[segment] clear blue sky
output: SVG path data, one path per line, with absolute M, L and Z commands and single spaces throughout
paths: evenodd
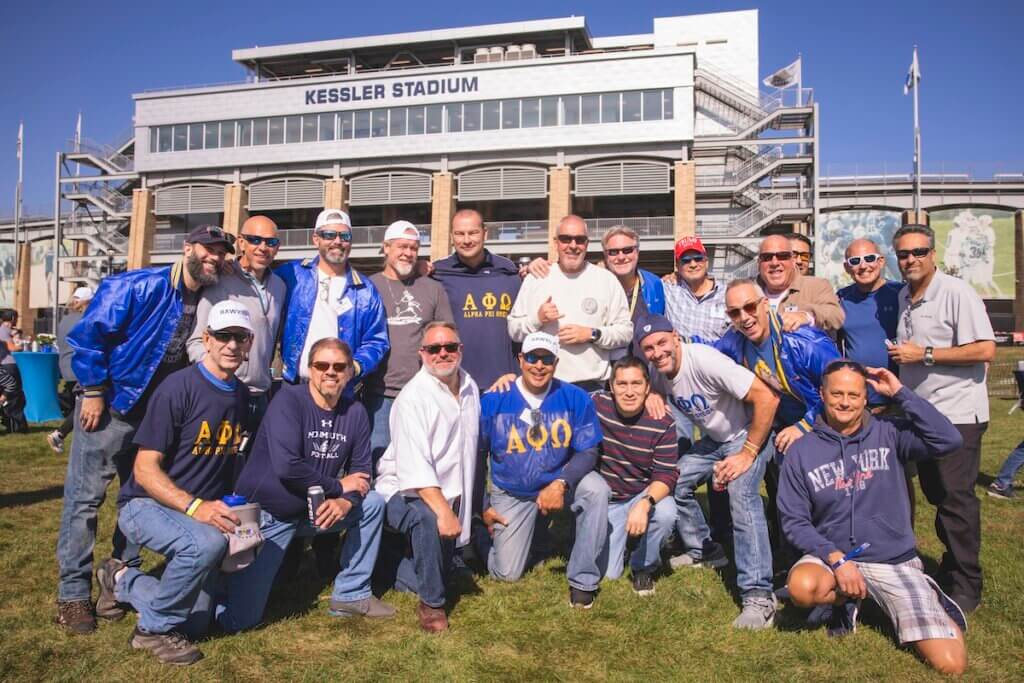
M 72 136 L 77 112 L 83 111 L 85 137 L 107 142 L 131 127 L 132 94 L 148 88 L 242 80 L 244 73 L 230 58 L 232 48 L 584 14 L 594 36 L 651 32 L 652 18 L 757 7 L 760 11 L 760 55 L 762 76 L 803 54 L 805 86 L 813 87 L 821 108 L 823 171 L 845 172 L 857 163 L 909 162 L 912 152 L 912 100 L 901 93 L 914 42 L 919 45 L 923 78 L 921 93 L 923 156 L 928 171 L 941 161 L 980 165 L 990 171 L 995 161 L 1024 172 L 1024 136 L 1019 125 L 1024 115 L 1024 60 L 1020 30 L 1024 23 L 1024 3 L 1019 0 L 962 2 L 907 0 L 844 2 L 579 2 L 523 0 L 513 3 L 471 2 L 267 2 L 227 3 L 187 0 L 171 3 L 125 2 L 42 2 L 10 4 L 2 11 L 0 46 L 3 68 L 0 78 L 0 216 L 12 213 L 17 172 L 15 145 L 19 120 L 26 122 L 25 208 L 52 211 L 55 152 Z

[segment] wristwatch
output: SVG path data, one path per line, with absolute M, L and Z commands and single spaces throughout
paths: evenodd
M 934 349 L 931 345 L 925 348 L 923 363 L 926 366 L 933 366 L 935 362 L 934 357 Z
M 595 342 L 600 339 L 601 335 L 601 329 L 596 327 L 592 328 L 591 337 L 591 342 Z
M 652 495 L 647 494 L 644 499 L 649 503 L 649 504 L 652 509 L 656 506 L 656 502 Z

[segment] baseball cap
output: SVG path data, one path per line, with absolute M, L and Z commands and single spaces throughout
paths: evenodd
M 418 228 L 413 224 L 406 220 L 397 220 L 389 225 L 384 236 L 383 241 L 387 241 L 395 239 L 411 239 L 418 242 L 422 239 Z
M 230 328 L 241 328 L 253 332 L 250 313 L 244 305 L 234 301 L 221 301 L 214 305 L 209 312 L 207 324 L 208 329 L 212 331 L 221 331 Z
M 530 334 L 524 339 L 521 349 L 522 353 L 526 353 L 537 350 L 544 350 L 549 352 L 553 355 L 557 356 L 559 352 L 559 342 L 557 338 L 552 335 L 542 332 L 535 332 Z
M 662 332 L 674 332 L 673 326 L 664 316 L 655 314 L 648 314 L 640 318 L 634 325 L 634 346 L 639 347 L 644 338 L 652 334 Z
M 349 215 L 345 212 L 338 209 L 325 209 L 318 214 L 314 229 L 318 229 L 330 225 L 344 225 L 351 228 L 351 221 Z
M 707 254 L 706 249 L 700 239 L 694 236 L 688 236 L 682 238 L 676 242 L 674 249 L 674 256 L 677 261 L 682 255 L 688 251 L 696 251 L 705 255 Z
M 88 301 L 92 299 L 94 295 L 94 292 L 92 288 L 88 286 L 80 286 L 73 291 L 72 298 L 83 301 Z
M 213 225 L 202 225 L 193 229 L 185 239 L 185 243 L 209 245 L 216 244 L 221 244 L 225 245 L 227 252 L 233 254 L 235 253 L 234 246 L 234 236 L 224 231 L 221 227 Z

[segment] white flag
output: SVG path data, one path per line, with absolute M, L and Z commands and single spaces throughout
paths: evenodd
M 915 46 L 913 54 L 912 62 L 908 70 L 903 91 L 905 95 L 909 94 L 909 91 L 914 88 L 919 81 L 921 77 L 918 60 L 917 50 Z
M 17 159 L 20 160 L 22 159 L 23 137 L 23 123 L 20 123 L 19 126 L 17 142 Z
M 79 111 L 77 118 L 75 132 L 75 152 L 80 151 L 80 145 L 82 137 L 82 115 Z
M 801 79 L 802 62 L 802 58 L 798 57 L 794 62 L 780 69 L 763 80 L 765 86 L 782 89 L 800 83 Z

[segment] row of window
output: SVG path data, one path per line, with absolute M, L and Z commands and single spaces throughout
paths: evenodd
M 672 89 L 651 90 L 512 99 L 397 107 L 390 108 L 159 126 L 151 129 L 150 149 L 151 153 L 383 137 L 529 128 L 552 126 L 665 120 L 673 118 Z

